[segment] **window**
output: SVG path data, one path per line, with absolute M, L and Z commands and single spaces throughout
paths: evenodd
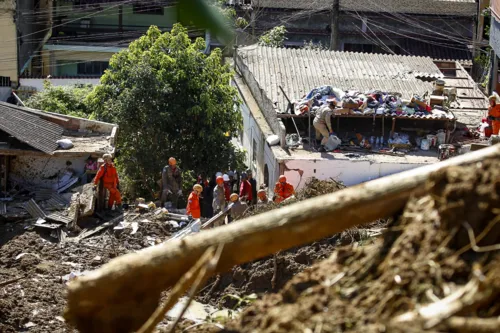
M 269 169 L 267 164 L 265 164 L 264 171 L 264 183 L 267 187 L 271 186 L 269 184 Z
M 133 13 L 136 14 L 157 15 L 164 15 L 164 9 L 162 6 L 153 4 L 134 4 L 133 7 Z
M 253 142 L 252 157 L 252 161 L 255 167 L 257 164 L 257 142 L 254 138 Z
M 344 46 L 344 51 L 349 52 L 353 52 L 374 53 L 388 53 L 386 49 L 374 44 L 357 44 L 345 43 Z M 396 53 L 398 53 L 400 48 L 396 45 L 387 45 L 390 49 Z
M 11 86 L 11 82 L 10 77 L 8 77 L 0 76 L 0 87 L 9 87 Z
M 102 75 L 109 65 L 109 62 L 103 61 L 90 61 L 92 62 L 87 62 L 79 63 L 77 69 L 77 74 L 80 75 Z

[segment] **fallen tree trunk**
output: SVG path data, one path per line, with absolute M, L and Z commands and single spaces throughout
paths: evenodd
M 376 180 L 323 196 L 304 201 L 256 216 L 225 226 L 205 231 L 181 240 L 176 240 L 132 254 L 126 255 L 113 260 L 98 270 L 76 280 L 68 288 L 68 307 L 65 314 L 67 320 L 83 332 L 129 332 L 137 330 L 150 316 L 155 310 L 161 292 L 176 283 L 197 261 L 208 248 L 221 243 L 225 244 L 216 272 L 226 271 L 235 265 L 261 258 L 282 250 L 314 241 L 342 231 L 355 226 L 393 215 L 401 210 L 410 196 L 421 192 L 427 179 L 431 173 L 447 167 L 480 162 L 486 158 L 500 158 L 500 145 L 465 155 L 436 164 L 427 166 Z

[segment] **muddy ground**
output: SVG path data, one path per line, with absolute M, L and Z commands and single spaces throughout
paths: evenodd
M 124 219 L 140 223 L 136 234 L 132 235 L 129 229 L 119 233 L 110 229 L 75 244 L 69 237 L 62 245 L 47 232 L 30 228 L 33 221 L 0 222 L 0 332 L 68 332 L 73 330 L 66 325 L 62 316 L 66 301 L 64 297 L 68 274 L 93 270 L 108 262 L 112 258 L 150 246 L 168 239 L 173 231 L 168 224 L 163 221 L 154 222 L 154 218 L 149 215 L 137 215 L 132 213 Z M 210 281 L 197 300 L 213 304 L 235 307 L 239 301 L 234 298 L 226 297 L 221 301 L 225 295 L 232 294 L 242 297 L 254 293 L 261 294 L 278 290 L 297 273 L 312 265 L 315 261 L 326 258 L 338 244 L 348 243 L 366 236 L 364 231 L 345 233 L 302 247 L 283 252 L 274 257 L 268 258 L 234 268 L 233 271 L 221 276 L 216 284 L 216 277 Z M 343 185 L 332 181 L 326 182 L 311 180 L 305 190 L 298 193 L 299 200 L 342 189 Z M 256 209 L 250 214 L 257 214 L 265 210 L 276 209 L 280 207 L 271 205 L 265 208 Z M 89 228 L 96 225 L 97 220 L 90 219 L 82 225 Z M 2 283 L 19 277 L 20 280 L 2 287 Z
M 311 244 L 283 251 L 275 255 L 242 265 L 236 266 L 229 272 L 210 279 L 199 295 L 198 300 L 214 305 L 232 309 L 246 304 L 244 297 L 255 293 L 260 297 L 264 294 L 278 291 L 291 279 L 297 274 L 316 262 L 329 257 L 336 247 L 343 245 L 357 243 L 369 244 L 385 225 L 387 221 L 378 221 L 363 228 L 355 228 Z M 247 217 L 259 214 L 304 200 L 337 191 L 346 187 L 342 184 L 334 180 L 323 181 L 313 178 L 307 181 L 305 187 L 296 194 L 296 199 L 277 205 L 273 203 L 265 206 L 253 206 L 243 217 Z
M 234 321 L 228 324 L 224 330 L 218 330 L 213 327 L 205 327 L 199 331 L 242 332 L 370 332 L 499 332 L 498 318 L 500 314 L 500 252 L 500 160 L 487 160 L 468 167 L 454 168 L 435 174 L 427 184 L 427 194 L 410 200 L 401 216 L 391 222 L 383 238 L 374 244 L 364 247 L 356 245 L 338 249 L 327 259 L 298 274 L 277 293 L 268 295 L 252 304 Z M 417 312 L 438 301 L 441 305 L 430 310 Z
M 163 241 L 171 235 L 164 222 L 140 222 L 140 227 L 136 234 L 130 236 L 130 230 L 126 230 L 120 234 L 111 231 L 107 231 L 100 235 L 75 243 L 68 241 L 61 245 L 47 233 L 34 230 L 24 230 L 30 223 L 0 223 L 0 284 L 13 278 L 22 277 L 19 281 L 0 288 L 0 331 L 5 333 L 25 331 L 34 332 L 70 332 L 62 317 L 62 312 L 66 303 L 65 298 L 65 290 L 66 282 L 62 278 L 72 272 L 82 272 L 95 269 L 117 256 L 150 246 L 156 242 Z

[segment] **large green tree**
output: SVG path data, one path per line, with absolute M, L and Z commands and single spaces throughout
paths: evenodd
M 44 90 L 35 94 L 25 101 L 25 105 L 31 108 L 68 115 L 86 118 L 93 118 L 92 112 L 86 103 L 86 98 L 92 90 L 93 86 L 89 84 L 82 84 L 67 86 L 55 86 L 51 84 L 51 82 L 46 80 L 44 83 Z
M 146 35 L 130 44 L 128 49 L 114 55 L 111 60 L 109 68 L 101 78 L 101 83 L 89 96 L 89 103 L 96 111 L 98 119 L 117 123 L 120 127 L 118 145 L 120 149 L 118 164 L 125 176 L 140 189 L 150 191 L 155 188 L 159 173 L 166 164 L 170 156 L 177 157 L 183 169 L 198 172 L 214 173 L 218 170 L 225 170 L 239 162 L 236 152 L 231 140 L 241 128 L 241 116 L 238 110 L 239 101 L 236 88 L 231 85 L 232 72 L 229 65 L 223 63 L 221 51 L 216 49 L 209 55 L 204 55 L 205 44 L 201 37 L 192 43 L 185 28 L 178 24 L 169 32 L 163 33 L 156 27 L 151 27 Z

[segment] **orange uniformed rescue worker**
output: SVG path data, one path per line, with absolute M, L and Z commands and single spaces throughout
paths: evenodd
M 279 182 L 277 182 L 274 191 L 275 195 L 274 202 L 276 203 L 280 203 L 287 199 L 295 194 L 294 186 L 289 183 L 287 183 L 287 178 L 283 175 L 282 174 L 279 178 Z
M 112 156 L 109 154 L 104 154 L 103 159 L 105 163 L 101 165 L 94 179 L 94 188 L 98 185 L 100 180 L 102 179 L 104 188 L 109 191 L 108 209 L 112 209 L 114 202 L 120 209 L 122 204 L 121 199 L 121 195 L 118 188 L 119 181 L 117 171 L 112 161 Z
M 199 197 L 203 189 L 201 185 L 197 184 L 193 186 L 193 190 L 191 194 L 189 196 L 187 205 L 186 210 L 186 215 L 191 216 L 195 219 L 199 219 L 201 216 L 201 210 L 200 206 Z
M 498 99 L 499 98 L 497 94 L 494 94 L 489 97 L 490 106 L 488 110 L 488 120 L 491 121 L 492 127 L 492 134 L 495 135 L 499 135 L 500 127 L 500 104 L 496 104 L 499 102 Z

